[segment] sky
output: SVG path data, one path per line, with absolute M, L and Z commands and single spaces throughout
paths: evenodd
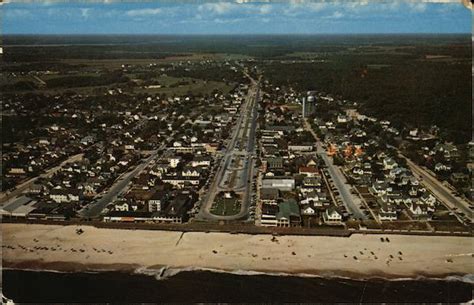
M 472 25 L 471 11 L 462 5 L 459 0 L 355 0 L 322 0 L 318 1 L 298 0 L 279 2 L 254 2 L 246 0 L 212 2 L 214 1 L 142 1 L 126 2 L 109 0 L 99 1 L 26 1 L 5 0 L 0 7 L 3 34 L 324 34 L 379 33 L 471 33 Z

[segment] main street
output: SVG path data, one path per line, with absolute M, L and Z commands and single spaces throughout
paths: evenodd
M 338 166 L 334 165 L 332 161 L 328 157 L 320 141 L 307 120 L 304 120 L 304 124 L 306 129 L 311 132 L 316 141 L 317 149 L 317 153 L 321 156 L 327 167 L 328 171 L 330 175 L 333 180 L 334 184 L 340 195 L 344 205 L 354 218 L 365 220 L 369 218 L 359 209 L 362 204 L 360 199 L 351 193 L 349 185 L 346 180 L 341 170 Z
M 241 106 L 241 113 L 237 121 L 223 157 L 217 170 L 206 196 L 202 200 L 200 212 L 196 215 L 196 219 L 203 220 L 236 220 L 246 218 L 251 201 L 253 175 L 255 164 L 254 160 L 255 152 L 255 142 L 257 111 L 259 88 L 257 82 L 251 79 L 251 85 L 244 103 Z M 235 215 L 225 216 L 212 214 L 210 210 L 215 200 L 217 194 L 223 191 L 233 191 L 237 193 L 241 196 L 241 211 Z M 230 183 L 229 178 L 233 176 L 237 176 L 238 183 Z M 233 166 L 237 158 L 243 162 L 243 166 Z M 246 149 L 241 150 L 242 146 Z

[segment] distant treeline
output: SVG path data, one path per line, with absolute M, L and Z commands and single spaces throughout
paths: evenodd
M 149 58 L 156 59 L 179 54 L 196 52 L 241 54 L 261 58 L 281 57 L 293 52 L 332 52 L 343 51 L 354 46 L 390 46 L 456 44 L 470 42 L 470 35 L 211 35 L 207 36 L 177 35 L 137 35 L 133 36 L 121 35 L 81 35 L 64 36 L 56 35 L 31 36 L 25 35 L 7 35 L 3 37 L 4 55 L 4 61 L 39 61 L 70 58 L 91 59 Z

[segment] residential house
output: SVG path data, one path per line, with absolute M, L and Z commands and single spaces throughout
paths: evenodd
M 49 192 L 50 199 L 57 203 L 62 203 L 77 202 L 81 199 L 81 194 L 78 190 L 72 189 L 54 188 Z
M 385 182 L 375 181 L 369 189 L 369 192 L 377 196 L 381 196 L 385 194 L 389 191 L 391 191 L 392 188 L 388 186 L 389 185 Z
M 397 216 L 396 207 L 391 204 L 382 201 L 382 202 L 378 203 L 380 204 L 380 208 L 378 213 L 379 219 L 379 220 L 384 221 L 390 221 L 397 220 Z
M 322 207 L 325 200 L 327 200 L 325 193 L 320 193 L 313 191 L 312 192 L 306 193 L 305 196 L 300 202 L 301 205 L 310 205 L 314 207 Z
M 409 207 L 409 210 L 414 217 L 418 218 L 422 218 L 429 217 L 428 209 L 426 205 L 419 202 L 412 202 Z
M 383 159 L 383 166 L 384 170 L 391 170 L 398 166 L 398 165 L 394 159 L 387 157 Z
M 187 167 L 183 169 L 181 173 L 183 177 L 190 177 L 199 178 L 203 172 L 201 168 L 193 167 Z
M 173 157 L 168 157 L 168 161 L 170 165 L 170 167 L 175 168 L 176 168 L 181 161 L 182 159 L 182 157 L 178 156 L 171 156 Z
M 306 216 L 310 216 L 315 215 L 316 212 L 314 208 L 309 204 L 303 204 L 302 207 L 301 211 L 301 215 Z
M 319 176 L 319 172 L 317 168 L 315 167 L 309 167 L 301 166 L 303 167 L 299 167 L 299 174 L 304 175 L 308 177 L 312 177 Z
M 330 207 L 324 212 L 323 217 L 324 223 L 331 225 L 338 225 L 342 223 L 342 216 L 334 207 Z
M 209 167 L 211 164 L 211 158 L 203 156 L 195 156 L 191 162 L 191 166 L 194 167 Z

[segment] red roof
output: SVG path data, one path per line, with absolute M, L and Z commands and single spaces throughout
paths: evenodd
M 299 167 L 299 172 L 302 173 L 318 173 L 318 169 L 315 167 L 308 167 L 303 166 Z

